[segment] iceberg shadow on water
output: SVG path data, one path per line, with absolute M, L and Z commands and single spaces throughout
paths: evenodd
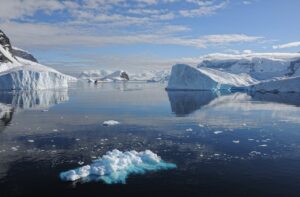
M 178 116 L 184 116 L 194 112 L 195 111 L 208 104 L 218 96 L 217 92 L 209 91 L 168 91 L 168 96 L 170 103 L 172 112 L 174 113 Z

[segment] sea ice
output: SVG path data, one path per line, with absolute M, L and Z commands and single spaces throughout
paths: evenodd
M 232 142 L 236 144 L 239 144 L 241 142 L 238 140 L 233 140 Z
M 96 160 L 94 160 L 92 164 L 83 166 L 78 168 L 67 171 L 60 173 L 61 180 L 66 181 L 74 181 L 80 179 L 85 182 L 94 181 L 103 181 L 108 184 L 121 183 L 125 184 L 127 177 L 131 174 L 143 174 L 149 171 L 164 170 L 176 168 L 176 165 L 172 163 L 168 163 L 164 161 L 156 154 L 149 150 L 139 152 L 135 151 L 130 151 L 122 152 L 116 149 L 112 151 L 109 151 L 103 156 Z
M 103 126 L 112 126 L 120 124 L 120 122 L 113 120 L 107 120 L 109 121 L 105 121 L 103 122 Z
M 214 134 L 219 134 L 223 133 L 223 131 L 214 131 Z

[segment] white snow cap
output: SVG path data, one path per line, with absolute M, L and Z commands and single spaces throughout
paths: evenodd
M 125 184 L 127 177 L 131 174 L 142 174 L 148 171 L 164 170 L 176 168 L 176 164 L 164 162 L 158 155 L 149 150 L 139 152 L 135 151 L 130 151 L 122 152 L 116 149 L 112 151 L 109 151 L 103 156 L 97 160 L 94 160 L 92 164 L 83 166 L 82 167 L 60 173 L 61 180 L 66 181 L 74 181 L 80 179 L 85 182 L 94 181 L 103 181 L 108 184 L 121 183 Z

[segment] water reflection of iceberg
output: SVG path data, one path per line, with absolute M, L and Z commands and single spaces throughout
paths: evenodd
M 211 91 L 168 91 L 168 95 L 171 106 L 172 112 L 176 114 L 177 115 L 181 116 L 189 114 L 195 111 L 208 104 L 214 99 L 217 97 L 217 94 Z
M 68 93 L 66 90 L 57 91 L 55 90 L 42 90 L 40 91 L 31 91 L 9 92 L 1 92 L 0 95 L 0 103 L 9 105 L 16 110 L 25 109 L 41 109 L 48 108 L 53 105 L 61 103 L 66 101 L 69 100 Z
M 4 130 L 7 125 L 11 122 L 13 115 L 14 112 L 11 106 L 10 106 L 0 103 L 0 132 Z
M 15 112 L 31 109 L 36 110 L 43 109 L 47 109 L 53 105 L 61 103 L 69 99 L 67 90 L 56 91 L 58 90 L 42 90 L 40 91 L 31 91 L 9 92 L 0 92 L 0 132 L 4 130 L 5 128 L 11 121 Z
M 271 93 L 261 93 L 258 92 L 254 93 L 250 93 L 251 98 L 256 101 L 270 102 L 277 103 L 285 104 L 289 105 L 293 105 L 299 107 L 300 105 L 300 93 L 275 93 L 277 94 Z
M 290 106 L 300 106 L 300 93 L 276 93 L 278 94 L 270 93 L 258 93 L 260 92 L 252 93 L 243 93 L 243 92 L 228 94 L 220 93 L 215 93 L 211 91 L 168 91 L 169 100 L 171 105 L 172 112 L 180 116 L 189 114 L 204 107 L 215 108 L 213 107 L 221 106 L 234 107 L 235 104 L 241 107 L 247 103 L 248 111 L 251 107 L 255 108 L 257 107 L 253 102 L 257 101 L 275 104 L 282 104 Z

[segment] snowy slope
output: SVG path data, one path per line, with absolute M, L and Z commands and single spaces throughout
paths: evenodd
M 250 54 L 231 55 L 227 54 L 211 54 L 200 58 L 200 63 L 198 66 L 199 68 L 206 67 L 224 71 L 229 72 L 234 74 L 247 73 L 252 77 L 259 80 L 263 80 L 272 78 L 276 77 L 289 76 L 298 76 L 300 73 L 299 66 L 300 68 L 300 53 L 254 53 Z
M 72 80 L 77 80 L 70 76 L 61 73 L 53 69 L 37 63 L 29 60 L 24 59 L 20 57 L 14 57 L 6 50 L 0 45 L 0 51 L 10 62 L 0 62 L 0 90 L 7 90 L 30 89 L 51 89 L 68 88 L 68 82 Z

